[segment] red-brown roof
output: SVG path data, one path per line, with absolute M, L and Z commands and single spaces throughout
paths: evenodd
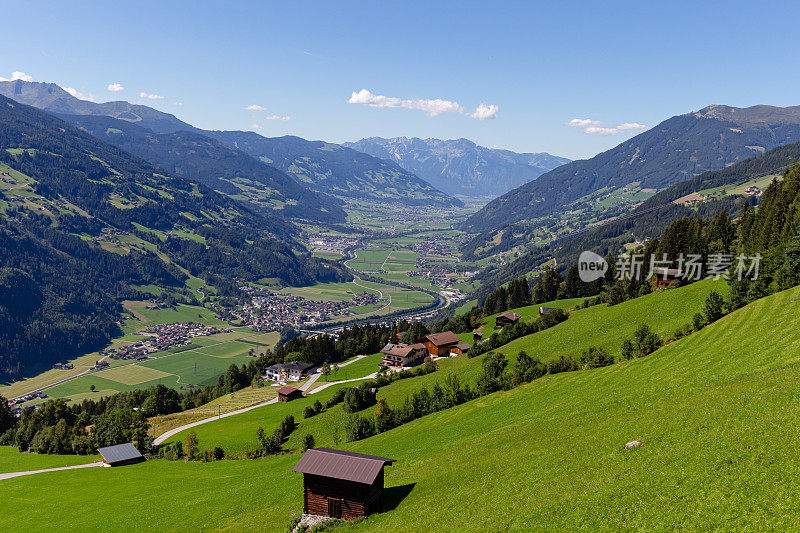
M 455 334 L 451 331 L 450 331 L 427 335 L 425 338 L 437 346 L 441 346 L 451 344 L 456 344 L 460 342 L 460 338 Z
M 303 392 L 293 387 L 287 386 L 285 386 L 278 389 L 277 393 L 280 395 L 289 395 L 295 392 Z
M 392 464 L 395 460 L 382 457 L 326 448 L 314 448 L 306 451 L 292 471 L 367 484 L 373 483 L 385 465 Z

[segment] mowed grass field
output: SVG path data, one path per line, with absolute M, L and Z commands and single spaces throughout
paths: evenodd
M 450 530 L 454 531 L 693 530 L 794 531 L 800 511 L 797 489 L 800 410 L 800 331 L 795 327 L 800 313 L 800 289 L 793 289 L 756 302 L 681 340 L 667 345 L 650 356 L 603 368 L 547 376 L 510 391 L 496 393 L 362 441 L 339 446 L 349 450 L 395 458 L 398 462 L 386 469 L 386 510 L 340 530 L 384 531 Z M 302 476 L 291 471 L 300 454 L 287 454 L 260 460 L 189 463 L 154 461 L 117 469 L 90 469 L 43 474 L 4 481 L 6 512 L 0 514 L 0 530 L 34 530 L 45 513 L 51 528 L 67 531 L 138 529 L 194 530 L 200 522 L 206 530 L 284 530 L 290 512 L 302 510 Z M 86 497 L 88 489 L 97 494 L 125 494 L 125 498 L 107 498 L 100 507 Z M 59 497 L 43 499 L 28 496 L 43 486 Z M 640 449 L 624 450 L 624 444 L 637 438 L 645 443 Z M 764 343 L 765 332 L 779 332 Z M 272 422 L 270 414 L 255 423 Z M 201 449 L 211 445 L 200 436 Z
M 85 456 L 73 455 L 49 455 L 30 453 L 19 453 L 16 448 L 9 446 L 0 446 L 0 473 L 19 472 L 23 471 L 44 469 L 85 464 L 100 461 L 100 455 Z

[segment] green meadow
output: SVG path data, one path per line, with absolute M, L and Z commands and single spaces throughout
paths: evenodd
M 85 464 L 95 462 L 99 460 L 99 456 L 61 455 L 49 455 L 30 453 L 19 453 L 16 448 L 9 446 L 0 446 L 0 473 L 5 473 L 44 469 Z
M 367 531 L 646 530 L 795 530 L 800 508 L 797 491 L 800 408 L 800 332 L 795 325 L 800 309 L 800 289 L 791 289 L 756 302 L 683 339 L 667 345 L 647 357 L 598 369 L 551 375 L 509 391 L 495 393 L 342 448 L 398 459 L 386 472 L 388 509 L 343 529 Z M 290 471 L 300 454 L 292 453 L 265 459 L 200 463 L 153 461 L 128 467 L 57 472 L 3 481 L 6 512 L 0 514 L 0 530 L 33 530 L 44 512 L 54 530 L 123 529 L 196 530 L 199 523 L 206 529 L 284 531 L 290 512 L 302 509 L 302 477 Z M 248 425 L 270 427 L 283 413 L 253 410 Z M 59 498 L 30 498 L 42 485 Z M 213 444 L 213 435 L 198 433 L 202 449 Z M 635 439 L 645 442 L 641 448 L 625 451 L 624 444 Z M 117 494 L 98 505 L 88 495 Z M 279 409 L 301 408 L 303 400 L 283 405 Z M 629 322 L 638 322 L 638 315 L 629 315 Z M 665 310 L 652 308 L 653 316 Z

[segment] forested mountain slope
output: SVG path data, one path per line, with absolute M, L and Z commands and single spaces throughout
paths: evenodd
M 496 197 L 533 180 L 570 160 L 546 153 L 517 153 L 507 150 L 486 148 L 464 138 L 455 140 L 425 139 L 400 137 L 391 139 L 372 137 L 343 145 L 377 157 L 395 162 L 403 168 L 418 175 L 449 194 L 477 197 Z
M 135 286 L 148 285 L 179 289 L 188 275 L 200 277 L 223 292 L 235 290 L 234 276 L 251 281 L 270 277 L 285 284 L 307 284 L 319 280 L 341 281 L 349 276 L 338 266 L 306 255 L 291 241 L 295 228 L 282 217 L 254 212 L 241 204 L 198 183 L 175 177 L 42 111 L 0 96 L 0 313 L 0 377 L 18 376 L 27 366 L 61 360 L 103 345 L 117 330 L 121 300 L 146 298 Z M 119 244 L 114 253 L 102 247 L 113 240 Z
M 261 209 L 272 209 L 288 217 L 335 223 L 344 222 L 345 214 L 338 202 L 330 197 L 318 194 L 304 187 L 287 174 L 248 155 L 205 135 L 191 131 L 180 131 L 172 133 L 155 133 L 130 122 L 105 116 L 58 114 L 59 117 L 109 143 L 113 144 L 162 168 L 173 174 L 202 183 L 211 188 L 251 204 Z
M 209 131 L 208 134 L 225 143 L 293 175 L 302 183 L 313 190 L 346 198 L 361 199 L 367 198 L 379 201 L 401 201 L 410 205 L 460 206 L 462 202 L 435 188 L 431 184 L 393 162 L 335 144 L 322 141 L 310 141 L 294 136 L 267 138 L 252 132 L 232 131 Z
M 622 187 L 637 181 L 644 188 L 661 189 L 709 170 L 720 169 L 764 151 L 800 140 L 800 107 L 781 108 L 766 106 L 758 106 L 742 109 L 725 106 L 709 106 L 699 111 L 671 118 L 607 151 L 587 160 L 575 161 L 562 166 L 494 200 L 465 222 L 464 228 L 475 231 L 485 230 L 559 211 L 562 207 L 604 187 Z

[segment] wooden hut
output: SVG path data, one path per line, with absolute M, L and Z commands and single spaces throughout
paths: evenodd
M 103 458 L 104 466 L 112 467 L 138 463 L 147 460 L 132 443 L 125 443 L 123 444 L 98 448 L 98 452 Z
M 451 331 L 427 335 L 422 339 L 419 342 L 425 345 L 430 355 L 435 356 L 445 356 L 449 354 L 452 347 L 460 343 L 461 342 L 460 338 Z
M 512 325 L 518 323 L 521 317 L 520 315 L 516 313 L 511 311 L 507 311 L 498 315 L 495 319 L 495 328 L 501 328 L 508 325 Z
M 473 333 L 473 341 L 474 343 L 478 343 L 482 341 L 483 337 L 483 333 L 478 331 L 474 332 Z
M 383 493 L 384 485 L 384 466 L 393 464 L 396 460 L 381 457 L 326 448 L 314 448 L 306 451 L 292 471 L 304 473 L 304 513 L 346 519 L 354 519 L 368 515 L 370 508 Z
M 278 401 L 283 402 L 287 402 L 302 397 L 302 391 L 293 387 L 285 386 L 278 389 Z

